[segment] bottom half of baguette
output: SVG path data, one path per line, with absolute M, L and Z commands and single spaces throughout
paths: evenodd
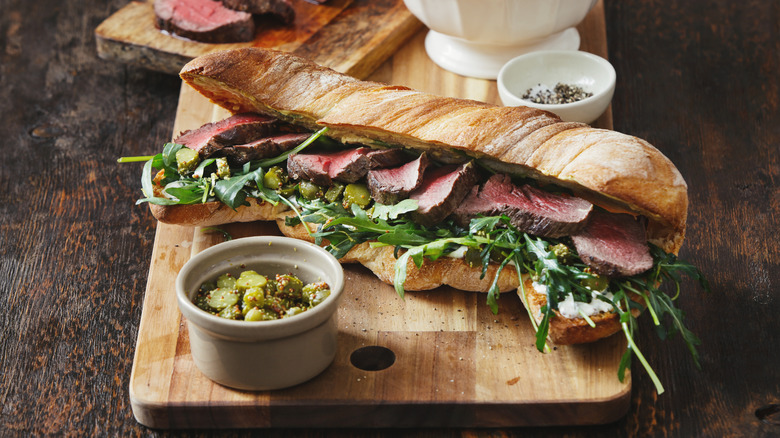
M 160 222 L 189 226 L 208 226 L 234 222 L 275 221 L 284 236 L 310 241 L 315 241 L 303 225 L 287 226 L 284 219 L 293 213 L 283 204 L 275 205 L 249 198 L 249 205 L 242 206 L 234 210 L 221 203 L 215 202 L 183 206 L 164 206 L 150 205 L 153 214 Z M 471 266 L 462 258 L 444 257 L 432 261 L 426 259 L 419 268 L 410 258 L 407 267 L 404 289 L 408 291 L 430 290 L 443 286 L 449 286 L 459 290 L 488 292 L 498 271 L 498 265 L 490 265 L 483 276 L 481 266 Z M 592 326 L 582 317 L 568 318 L 556 310 L 550 322 L 549 338 L 554 344 L 563 345 L 593 342 L 613 334 L 621 329 L 618 315 L 613 312 L 600 313 L 589 317 L 596 327 Z M 359 263 L 371 271 L 379 279 L 388 284 L 394 284 L 396 260 L 396 252 L 393 246 L 372 246 L 366 242 L 354 246 L 340 261 L 344 263 Z M 536 290 L 530 276 L 524 275 L 522 289 L 515 269 L 507 267 L 499 272 L 497 284 L 500 292 L 516 291 L 534 318 L 540 323 L 543 316 L 542 308 L 547 304 L 547 295 Z M 316 224 L 310 224 L 309 229 L 316 229 Z
M 457 289 L 478 292 L 488 292 L 498 270 L 498 265 L 490 265 L 483 277 L 481 266 L 471 266 L 462 258 L 442 257 L 434 261 L 426 260 L 418 268 L 412 260 L 408 260 L 406 281 L 403 289 L 410 291 L 429 290 L 444 286 L 449 286 Z M 593 327 L 582 317 L 567 318 L 555 309 L 550 325 L 548 338 L 556 345 L 567 345 L 593 342 L 611 335 L 621 330 L 620 317 L 615 312 L 604 312 L 590 316 Z M 391 246 L 371 247 L 369 243 L 364 242 L 352 248 L 340 261 L 344 263 L 358 263 L 369 269 L 383 282 L 393 285 L 396 261 L 395 249 Z M 523 285 L 521 289 L 516 269 L 506 268 L 499 272 L 498 286 L 501 293 L 515 290 L 538 324 L 543 319 L 543 308 L 547 303 L 547 294 L 538 292 L 530 275 L 523 274 Z M 283 217 L 279 217 L 276 222 L 284 236 L 313 241 L 303 225 L 287 226 Z

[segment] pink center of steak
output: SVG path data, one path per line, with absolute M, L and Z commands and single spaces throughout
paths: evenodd
M 288 157 L 287 163 L 288 173 L 295 179 L 305 179 L 322 186 L 330 186 L 333 180 L 349 183 L 356 182 L 366 175 L 369 167 L 369 161 L 366 154 L 371 150 L 367 148 L 357 148 L 336 152 L 317 154 L 294 154 Z
M 248 143 L 271 133 L 275 125 L 275 119 L 269 117 L 251 113 L 244 113 L 235 115 L 217 122 L 206 124 L 197 129 L 184 132 L 178 137 L 174 141 L 198 152 L 201 158 L 208 157 L 226 146 Z
M 155 3 L 161 3 L 157 9 L 158 15 L 165 16 L 173 20 L 177 26 L 187 29 L 201 31 L 222 26 L 228 23 L 246 20 L 250 14 L 227 8 L 220 1 L 206 0 L 190 0 L 186 1 L 158 1 Z
M 538 236 L 555 238 L 569 235 L 582 229 L 588 216 L 592 209 L 592 204 L 580 198 L 547 192 L 528 185 L 515 186 L 508 175 L 496 174 L 491 177 L 481 189 L 475 186 L 454 213 L 455 220 L 463 226 L 467 226 L 471 219 L 481 216 L 507 215 L 510 219 L 510 223 L 520 230 Z
M 645 272 L 653 266 L 653 260 L 648 248 L 645 230 L 641 223 L 631 215 L 594 211 L 591 215 L 585 228 L 582 232 L 572 236 L 573 241 L 581 259 L 598 274 L 608 276 L 630 276 Z
M 422 184 L 410 194 L 409 198 L 418 201 L 418 208 L 413 214 L 414 220 L 423 225 L 432 225 L 442 221 L 453 212 L 476 182 L 478 174 L 472 161 L 459 166 L 449 165 L 427 170 L 424 175 Z

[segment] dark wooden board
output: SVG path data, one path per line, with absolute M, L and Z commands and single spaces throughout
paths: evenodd
M 127 63 L 170 74 L 177 74 L 185 63 L 197 56 L 215 51 L 241 47 L 261 47 L 289 51 L 309 58 L 319 63 L 359 78 L 365 78 L 393 53 L 403 42 L 421 27 L 421 23 L 408 11 L 401 0 L 331 0 L 323 5 L 315 5 L 302 0 L 292 0 L 296 15 L 295 24 L 288 26 L 270 24 L 260 26 L 253 41 L 245 43 L 213 44 L 202 43 L 166 34 L 155 28 L 153 1 L 132 1 L 100 24 L 95 31 L 98 55 L 103 59 Z

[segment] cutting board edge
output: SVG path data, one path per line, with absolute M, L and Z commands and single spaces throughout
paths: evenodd
M 207 406 L 184 402 L 176 403 L 162 403 L 142 400 L 131 397 L 131 404 L 134 416 L 139 423 L 150 428 L 173 430 L 200 429 L 242 429 L 246 428 L 267 429 L 339 428 L 394 429 L 425 428 L 497 428 L 516 427 L 589 426 L 613 423 L 624 417 L 630 408 L 632 386 L 628 385 L 621 392 L 611 397 L 596 401 L 590 400 L 543 402 L 488 402 L 481 404 L 450 402 L 426 404 L 424 411 L 418 406 L 404 402 L 379 402 L 347 403 L 329 402 L 325 404 L 297 404 L 270 406 L 257 406 L 253 400 L 235 404 L 217 403 Z M 307 410 L 320 411 L 325 407 L 338 415 L 338 422 L 329 417 L 321 422 L 312 421 L 312 418 L 326 418 L 321 416 L 307 416 Z M 237 419 L 237 412 L 246 412 L 240 424 L 233 421 L 227 425 L 215 420 L 221 418 Z M 300 417 L 308 418 L 305 424 L 300 423 Z M 174 419 L 187 418 L 186 424 Z

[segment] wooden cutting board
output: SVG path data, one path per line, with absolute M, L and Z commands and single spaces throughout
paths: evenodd
M 213 44 L 202 43 L 166 34 L 155 28 L 155 17 L 152 0 L 130 2 L 99 25 L 95 32 L 98 55 L 103 59 L 123 62 L 170 74 L 177 74 L 185 63 L 197 56 L 214 51 L 243 47 L 259 47 L 283 50 L 301 55 L 341 72 L 364 79 L 423 25 L 407 9 L 401 0 L 330 0 L 323 5 L 316 5 L 303 0 L 290 0 L 296 12 L 295 24 L 288 26 L 276 25 L 268 21 L 260 21 L 255 39 L 247 43 Z
M 323 374 L 304 384 L 284 390 L 260 392 L 237 391 L 215 384 L 199 373 L 190 356 L 187 328 L 177 308 L 173 284 L 180 267 L 194 254 L 223 240 L 221 235 L 186 227 L 158 224 L 130 384 L 130 398 L 135 418 L 142 424 L 157 428 L 367 427 L 500 427 L 542 425 L 600 424 L 617 420 L 627 412 L 631 392 L 630 374 L 622 384 L 617 377 L 618 364 L 626 342 L 618 335 L 590 345 L 558 347 L 546 355 L 535 350 L 533 329 L 518 297 L 513 292 L 501 295 L 499 314 L 493 315 L 485 304 L 485 294 L 464 292 L 445 287 L 425 292 L 407 292 L 404 300 L 362 266 L 347 265 L 345 298 L 338 314 L 339 344 L 335 361 Z M 370 78 L 446 94 L 490 101 L 497 101 L 496 82 L 464 78 L 439 69 L 428 59 L 423 48 L 425 32 L 421 30 Z M 192 128 L 229 115 L 186 87 L 182 89 L 174 132 Z M 582 48 L 606 57 L 603 8 L 600 2 L 579 28 L 583 39 Z M 256 222 L 223 226 L 234 238 L 263 234 L 279 234 L 274 223 Z M 388 365 L 381 352 L 394 354 L 394 363 L 383 370 L 371 371 L 376 363 Z M 596 124 L 602 127 L 612 127 L 609 111 Z

